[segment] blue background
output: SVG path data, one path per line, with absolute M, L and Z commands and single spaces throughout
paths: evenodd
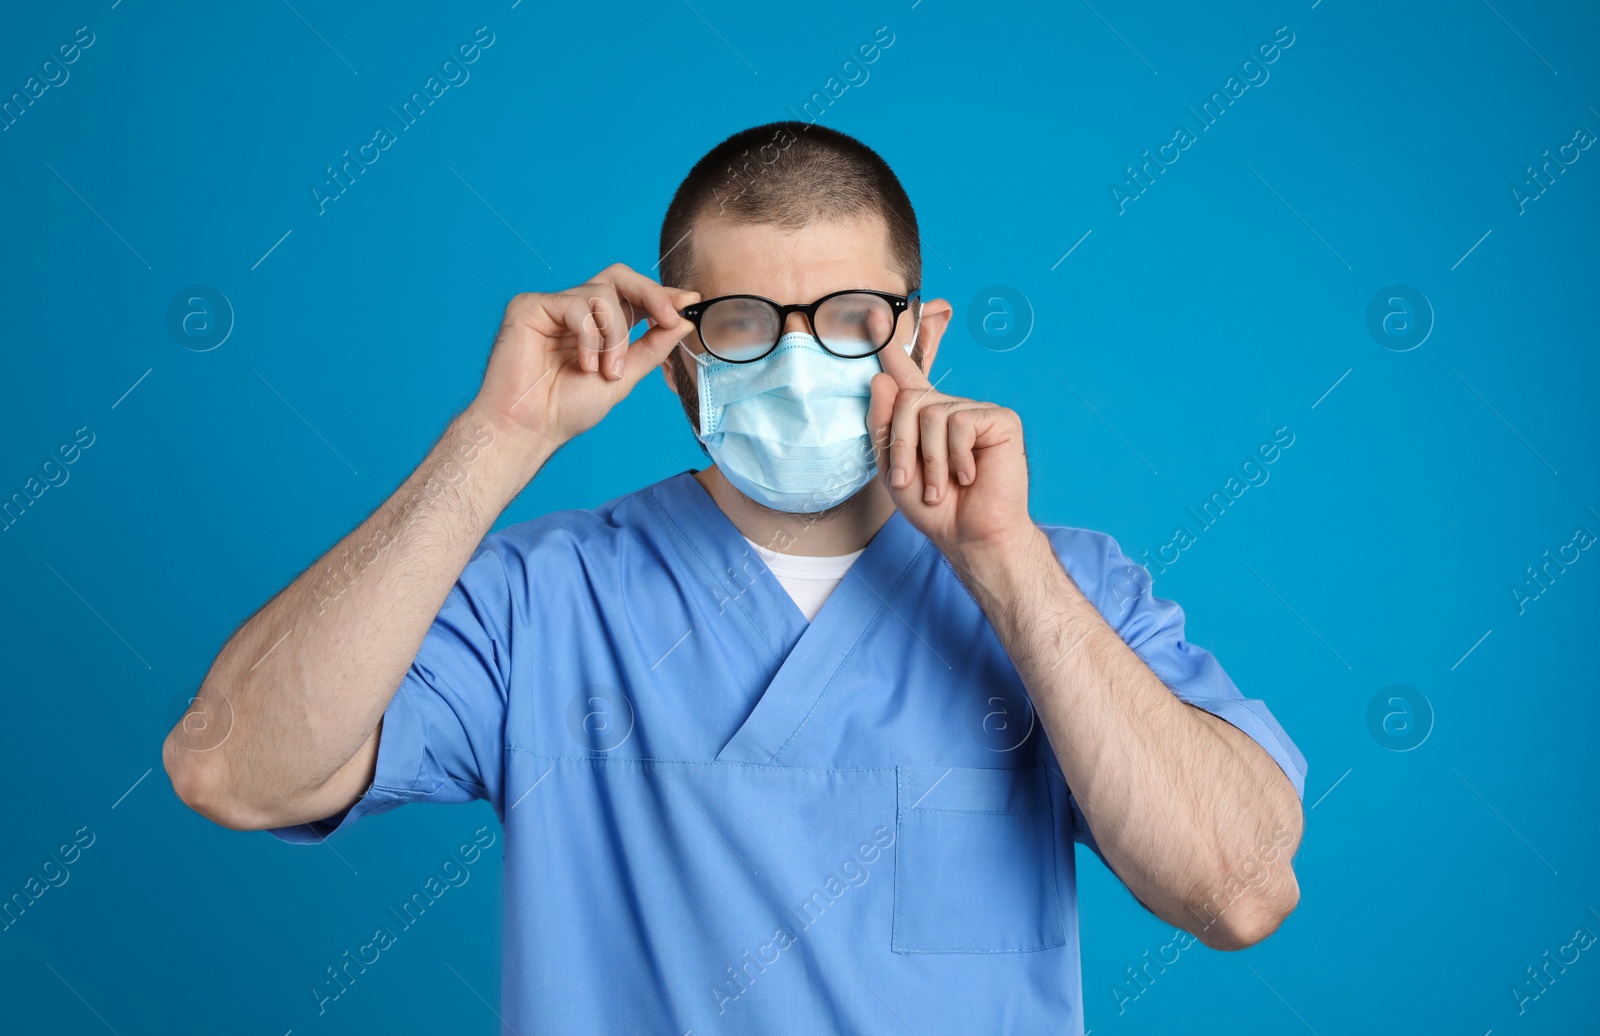
M 1037 520 L 1106 530 L 1136 559 L 1188 525 L 1196 539 L 1155 582 L 1248 696 L 1264 698 L 1309 760 L 1299 908 L 1272 938 L 1240 954 L 1190 947 L 1141 991 L 1126 974 L 1173 937 L 1086 851 L 1080 851 L 1086 1025 L 1094 1032 L 1587 1032 L 1600 1003 L 1600 950 L 1590 949 L 1520 1011 L 1512 987 L 1583 928 L 1600 933 L 1593 766 L 1597 711 L 1590 655 L 1600 562 L 1586 552 L 1520 612 L 1511 590 L 1581 527 L 1600 534 L 1594 410 L 1600 149 L 1588 149 L 1522 212 L 1512 189 L 1580 128 L 1600 134 L 1599 19 L 1592 4 L 1295 2 L 1030 4 L 668 2 L 602 10 L 547 3 L 212 5 L 121 0 L 8 9 L 0 39 L 0 96 L 10 96 L 85 24 L 95 40 L 0 138 L 0 498 L 20 491 L 84 427 L 94 442 L 0 537 L 0 662 L 7 710 L 0 896 L 10 897 L 80 828 L 95 837 L 60 885 L 0 934 L 0 1028 L 19 1032 L 491 1033 L 499 1000 L 499 846 L 319 1018 L 309 991 L 482 825 L 499 832 L 489 805 L 410 809 L 316 848 L 221 829 L 181 805 L 161 770 L 160 743 L 232 630 L 386 499 L 474 392 L 509 296 L 579 284 L 614 260 L 653 274 L 660 217 L 691 163 L 729 132 L 795 114 L 882 25 L 894 41 L 818 119 L 879 149 L 905 183 L 924 229 L 924 294 L 952 300 L 957 314 L 938 356 L 947 392 L 1006 403 L 1024 416 Z M 597 503 L 705 461 L 665 385 L 655 377 L 555 458 L 498 523 Z M 495 36 L 468 73 L 320 215 L 311 189 L 342 153 L 363 143 L 481 25 Z M 234 315 L 227 341 L 204 352 L 168 327 L 168 301 L 192 284 L 219 291 Z M 1213 528 L 1190 514 L 1282 426 L 1296 439 Z M 1206 131 L 1191 115 L 1280 28 L 1295 40 Z M 1392 284 L 1428 301 L 1429 336 L 1408 350 L 1401 315 L 1373 333 L 1368 302 Z M 1199 138 L 1121 212 L 1111 190 L 1183 125 Z

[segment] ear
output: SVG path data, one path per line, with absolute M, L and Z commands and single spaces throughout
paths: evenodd
M 950 302 L 942 297 L 925 301 L 917 340 L 920 344 L 922 357 L 922 369 L 925 376 L 930 375 L 937 352 L 943 336 L 953 316 L 953 308 Z

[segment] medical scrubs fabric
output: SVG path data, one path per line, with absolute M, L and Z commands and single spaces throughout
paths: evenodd
M 402 803 L 489 801 L 504 825 L 503 1031 L 522 1033 L 919 1033 L 1082 1033 L 1074 841 L 1100 853 L 998 637 L 939 551 L 897 512 L 883 525 L 810 624 L 689 470 L 594 509 L 557 512 L 489 534 L 471 556 L 384 714 L 374 784 L 344 814 L 271 832 L 287 842 L 313 842 Z M 1102 532 L 1042 524 L 1068 574 L 1120 635 L 1178 696 L 1244 730 L 1273 756 L 1303 798 L 1306 761 L 1261 700 L 1244 698 L 1211 653 L 1183 641 L 1183 610 L 1151 593 L 1149 578 Z

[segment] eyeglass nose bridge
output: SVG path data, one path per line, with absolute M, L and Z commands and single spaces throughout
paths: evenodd
M 773 303 L 773 306 L 779 314 L 778 327 L 780 339 L 783 335 L 791 333 L 788 327 L 790 315 L 796 313 L 804 314 L 804 326 L 798 329 L 805 331 L 814 337 L 819 337 L 814 321 L 816 309 L 824 299 L 808 304 L 798 304 L 784 305 Z

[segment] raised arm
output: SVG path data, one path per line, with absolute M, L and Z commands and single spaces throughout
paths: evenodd
M 380 508 L 245 622 L 224 644 L 190 707 L 164 741 L 163 760 L 175 790 L 188 806 L 227 828 L 253 830 L 298 824 L 332 815 L 357 801 L 373 781 L 383 715 L 457 578 L 496 519 L 561 445 L 599 421 L 692 328 L 675 310 L 698 299 L 697 293 L 664 287 L 618 263 L 581 286 L 557 293 L 517 295 L 508 306 L 477 397 L 450 424 L 419 467 Z M 629 330 L 646 318 L 653 327 L 630 345 Z
M 1028 476 L 1020 417 L 1006 407 L 940 394 L 904 354 L 886 348 L 883 374 L 874 375 L 868 423 L 894 504 L 940 549 L 988 619 L 1029 693 L 1066 781 L 1106 861 L 1131 892 L 1158 917 L 1191 931 L 1211 949 L 1241 949 L 1268 937 L 1299 902 L 1299 887 L 1291 861 L 1304 829 L 1299 788 L 1265 748 L 1239 727 L 1179 698 L 1103 617 L 1060 563 L 1047 536 L 1028 516 Z

